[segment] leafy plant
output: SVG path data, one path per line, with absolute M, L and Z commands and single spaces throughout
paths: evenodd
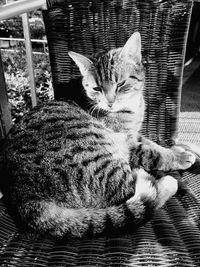
M 31 97 L 29 79 L 29 74 L 26 63 L 26 55 L 25 50 L 23 46 L 19 46 L 17 52 L 12 53 L 3 51 L 2 56 L 2 60 L 4 65 L 4 69 L 8 95 L 9 101 L 11 105 L 11 111 L 13 122 L 17 122 L 23 115 L 26 112 L 31 108 Z M 36 91 L 38 102 L 43 102 L 54 98 L 53 92 L 51 74 L 50 68 L 49 59 L 48 55 L 44 54 L 34 54 L 33 59 L 35 79 Z

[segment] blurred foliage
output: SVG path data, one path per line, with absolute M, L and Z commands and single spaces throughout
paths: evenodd
M 9 51 L 2 49 L 1 54 L 3 63 L 8 95 L 9 101 L 11 105 L 11 111 L 13 122 L 17 122 L 23 115 L 26 112 L 31 108 L 31 97 L 29 79 L 29 74 L 28 69 L 26 63 L 26 53 L 24 45 L 24 42 L 12 41 L 15 44 L 10 48 L 14 51 L 9 50 Z M 51 74 L 49 59 L 48 55 L 44 53 L 40 53 L 36 54 L 34 52 L 33 57 L 34 73 L 35 75 L 36 91 L 38 102 L 43 102 L 54 98 L 53 93 Z M 31 38 L 34 39 L 46 39 L 45 29 L 42 16 L 42 12 L 40 10 L 36 10 L 29 13 L 29 22 Z M 2 22 L 7 30 L 8 28 L 13 38 L 23 38 L 23 31 L 22 20 L 21 15 L 13 18 L 2 21 Z M 33 42 L 32 44 L 34 51 L 43 52 L 43 45 Z M 0 5 L 5 3 L 6 1 L 0 0 Z
M 36 11 L 29 12 L 29 22 L 31 37 L 33 39 L 44 39 L 45 35 L 45 27 L 43 21 L 42 13 L 40 10 L 36 10 Z M 23 31 L 22 20 L 21 16 L 19 16 L 5 20 L 3 20 L 3 23 L 8 30 L 10 31 L 13 38 L 23 38 Z
M 26 55 L 25 50 L 23 46 L 19 47 L 18 46 L 18 50 L 14 52 L 10 52 L 2 51 L 2 59 L 4 67 L 5 76 L 9 101 L 11 105 L 11 111 L 12 117 L 14 122 L 17 122 L 21 117 L 26 112 L 31 108 L 31 99 L 28 70 L 26 64 Z M 46 54 L 34 54 L 33 57 L 36 88 L 37 97 L 39 102 L 43 102 L 54 98 L 53 93 L 50 65 L 49 62 L 49 56 Z

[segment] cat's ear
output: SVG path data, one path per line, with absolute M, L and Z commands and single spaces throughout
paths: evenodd
M 76 64 L 79 68 L 80 71 L 83 76 L 85 75 L 88 70 L 92 68 L 93 64 L 93 62 L 88 58 L 80 54 L 75 52 L 69 51 L 68 54 Z
M 137 61 L 141 62 L 142 57 L 141 52 L 141 37 L 139 32 L 136 32 L 131 35 L 131 36 L 127 41 L 121 51 L 119 57 L 126 60 L 131 61 L 129 60 Z

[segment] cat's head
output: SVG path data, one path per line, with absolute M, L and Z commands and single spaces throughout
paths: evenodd
M 91 100 L 95 106 L 101 109 L 112 112 L 117 112 L 123 110 L 129 110 L 135 112 L 138 108 L 138 107 L 144 86 L 145 75 L 143 66 L 141 62 L 141 39 L 139 33 L 135 31 L 122 48 L 113 49 L 100 55 L 96 55 L 90 58 L 75 52 L 69 52 L 69 55 L 77 65 L 83 77 L 82 83 L 87 95 Z

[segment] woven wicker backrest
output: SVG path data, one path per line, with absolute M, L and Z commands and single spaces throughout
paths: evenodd
M 185 46 L 192 4 L 192 0 L 81 0 L 47 0 L 48 10 L 44 12 L 44 17 L 49 47 L 55 94 L 56 99 L 61 99 L 71 95 L 72 91 L 75 92 L 75 88 L 70 88 L 68 83 L 72 78 L 76 78 L 79 74 L 78 68 L 72 62 L 67 53 L 70 50 L 84 54 L 90 54 L 105 48 L 109 49 L 123 46 L 131 34 L 135 31 L 140 31 L 142 38 L 142 46 L 143 60 L 146 67 L 146 87 L 145 91 L 146 105 L 146 115 L 143 130 L 144 134 L 156 141 L 164 145 L 170 145 L 176 134 L 177 115 L 179 110 L 179 103 Z

